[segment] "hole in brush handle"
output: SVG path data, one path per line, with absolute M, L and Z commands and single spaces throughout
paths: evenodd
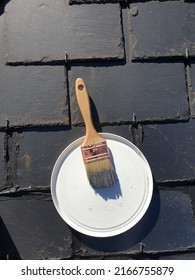
M 78 90 L 82 91 L 84 89 L 84 85 L 80 84 L 78 86 Z

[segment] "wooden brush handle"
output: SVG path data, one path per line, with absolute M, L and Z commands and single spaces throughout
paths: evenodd
M 79 78 L 78 77 L 75 84 L 76 92 L 76 96 L 79 107 L 86 127 L 86 134 L 85 139 L 82 145 L 83 146 L 95 144 L 100 142 L 105 141 L 104 138 L 99 135 L 95 129 L 92 121 L 90 105 L 90 101 L 87 89 L 83 79 Z

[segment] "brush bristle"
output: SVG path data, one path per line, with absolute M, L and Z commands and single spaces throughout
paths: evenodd
M 103 159 L 95 161 L 88 163 L 85 164 L 86 172 L 90 183 L 93 188 L 97 188 L 108 187 L 114 185 L 116 181 L 116 178 L 112 163 L 109 157 L 108 159 Z

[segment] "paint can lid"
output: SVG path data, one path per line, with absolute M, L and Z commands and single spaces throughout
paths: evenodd
M 151 201 L 153 190 L 153 180 L 150 167 L 145 157 L 137 147 L 129 141 L 117 135 L 106 133 L 100 133 L 106 140 L 111 153 L 112 158 L 118 179 L 115 185 L 110 187 L 98 189 L 93 189 L 90 185 L 87 178 L 80 148 L 83 141 L 83 137 L 78 139 L 69 145 L 60 155 L 53 169 L 51 180 L 51 193 L 54 204 L 58 212 L 64 221 L 77 231 L 90 236 L 99 237 L 108 237 L 120 234 L 128 230 L 138 223 L 148 209 Z

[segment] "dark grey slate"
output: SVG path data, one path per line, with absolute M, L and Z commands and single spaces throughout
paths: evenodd
M 195 117 L 195 103 L 194 99 L 195 85 L 194 50 L 194 0 L 178 1 L 126 1 L 128 6 L 120 6 L 117 0 L 103 0 L 37 1 L 7 0 L 0 3 L 0 157 L 0 259 L 59 259 L 63 258 L 88 259 L 168 259 L 193 260 L 195 249 L 195 189 L 193 185 L 195 178 L 195 167 L 194 163 L 195 145 L 194 141 L 195 129 Z M 78 75 L 85 79 L 91 97 L 93 118 L 99 131 L 117 134 L 130 140 L 142 150 L 150 164 L 155 180 L 161 182 L 159 192 L 155 186 L 152 202 L 145 215 L 137 225 L 122 235 L 103 239 L 88 237 L 70 229 L 57 213 L 48 193 L 52 169 L 58 157 L 67 145 L 85 133 L 85 126 L 75 126 L 83 122 L 75 97 L 74 83 Z M 183 64 L 172 57 L 189 56 Z M 6 118 L 9 119 L 8 139 L 5 136 Z M 129 62 L 130 51 L 133 59 L 141 59 L 142 63 Z M 64 66 L 65 53 L 67 53 L 69 62 L 67 70 Z M 16 198 L 5 197 L 5 192 L 15 193 Z M 156 63 L 146 62 L 145 58 L 157 59 Z M 123 34 L 125 40 L 126 62 L 124 58 Z M 14 67 L 4 66 L 6 62 Z M 20 128 L 12 130 L 12 125 Z M 133 123 L 135 121 L 144 122 L 139 124 Z M 75 125 L 69 126 L 70 120 Z M 166 60 L 158 57 L 169 57 Z M 69 92 L 71 109 L 69 108 Z M 89 63 L 84 60 L 94 60 Z M 187 182 L 187 186 L 180 186 Z
M 3 186 L 4 187 L 6 180 L 6 171 L 5 154 L 5 146 L 4 142 L 5 138 L 5 134 L 4 133 L 0 133 L 0 190 Z
M 57 66 L 53 67 L 49 66 L 33 66 L 27 67 L 23 66 L 13 67 L 5 66 L 5 62 L 3 34 L 3 22 L 5 15 L 3 12 L 0 17 L 0 113 L 1 111 L 0 120 L 0 127 L 4 127 L 6 124 L 6 119 L 8 119 L 10 126 L 30 125 L 65 124 L 69 123 L 69 109 L 67 99 L 66 76 L 64 66 Z M 10 5 L 12 1 L 7 4 Z
M 128 125 L 117 125 L 113 126 L 103 126 L 101 132 L 106 133 L 110 133 L 115 134 L 127 139 L 127 140 L 131 141 L 131 137 L 130 126 Z
M 195 186 L 190 185 L 192 186 L 189 187 L 189 192 L 191 197 L 193 209 L 194 215 L 195 217 Z
M 21 258 L 9 233 L 0 215 L 0 228 L 1 232 L 0 245 L 0 260 L 14 260 L 21 259 Z
M 14 199 L 3 198 L 0 203 L 1 218 L 12 241 L 13 245 L 22 259 L 31 259 L 29 260 L 38 259 L 56 259 L 69 258 L 72 254 L 71 243 L 72 245 L 72 237 L 69 228 L 57 213 L 52 201 L 42 200 L 37 200 L 30 197 Z
M 0 109 L 1 113 L 0 118 L 0 126 L 5 126 L 6 120 L 7 118 L 10 122 L 10 126 L 31 125 L 61 124 L 65 124 L 69 123 L 69 117 L 67 99 L 66 79 L 63 66 L 57 66 L 53 67 L 49 66 L 31 66 L 27 67 L 23 66 L 13 67 L 0 65 Z
M 79 76 L 85 80 L 91 100 L 92 109 L 95 120 L 99 119 L 100 123 L 121 123 L 128 122 L 133 120 L 134 113 L 137 121 L 172 120 L 187 119 L 189 115 L 184 65 L 181 63 L 149 63 L 145 64 L 139 63 L 130 63 L 124 64 L 101 63 L 72 66 L 70 73 L 70 91 L 71 119 L 74 124 L 78 124 L 83 122 L 78 106 L 75 95 L 75 81 Z
M 86 4 L 97 3 L 101 3 L 99 4 L 104 3 L 112 3 L 125 2 L 125 0 L 69 0 L 69 3 L 72 4 Z
M 6 41 L 6 59 L 8 63 L 15 63 L 22 62 L 24 63 L 37 62 L 41 63 L 53 61 L 64 61 L 65 53 L 68 53 L 68 59 L 106 59 L 111 58 L 119 59 L 124 58 L 123 36 L 121 27 L 120 8 L 119 4 L 93 5 L 87 5 L 81 9 L 81 6 L 69 6 L 67 2 L 63 0 L 55 1 L 55 3 L 51 0 L 44 0 L 40 1 L 30 0 L 26 3 L 21 0 L 13 0 L 7 4 L 6 11 L 5 31 Z
M 0 3 L 0 65 L 4 65 L 3 64 L 5 60 L 4 58 L 4 54 L 3 41 L 4 43 L 3 31 L 4 15 L 3 13 L 4 9 L 4 5 L 1 3 L 2 1 Z
M 114 253 L 120 256 L 120 255 L 125 253 L 127 255 L 128 253 L 132 254 L 136 254 L 135 255 L 139 253 L 140 246 L 139 242 L 141 237 L 143 237 L 142 232 L 139 232 L 140 228 L 136 226 L 135 230 L 129 231 L 118 236 L 112 237 L 102 238 L 92 237 L 80 234 L 81 233 L 74 233 L 74 240 L 75 256 L 78 258 L 93 258 L 98 256 L 100 258 L 104 257 L 106 252 L 111 253 L 116 252 Z M 128 259 L 128 256 L 126 256 L 126 259 Z
M 118 254 L 120 255 L 116 254 L 118 255 L 114 254 L 110 255 L 105 254 L 104 256 L 104 260 L 121 260 L 119 261 L 126 260 L 132 260 L 133 258 L 127 255 L 124 255 L 120 254 L 122 255 Z
M 195 63 L 193 60 L 190 64 L 190 71 L 189 71 L 190 76 L 189 80 L 190 78 L 190 83 L 189 87 L 190 85 L 189 93 L 190 107 L 191 115 L 194 119 L 195 117 Z
M 195 151 L 195 143 L 194 139 L 195 131 L 195 121 L 193 120 L 187 123 L 168 124 L 160 125 L 153 125 L 147 126 L 143 128 L 143 137 L 142 150 L 148 160 L 152 170 L 154 177 L 156 181 L 175 181 L 190 180 L 195 179 L 195 163 L 194 159 Z
M 141 146 L 142 140 L 143 135 L 142 126 L 137 124 L 138 125 L 121 125 L 107 126 L 103 126 L 99 131 L 97 126 L 96 128 L 98 132 L 111 133 L 122 137 L 130 141 L 139 148 Z
M 193 251 L 192 253 L 188 252 L 189 253 L 184 253 L 169 255 L 164 255 L 159 257 L 160 260 L 195 260 L 195 254 Z
M 184 251 L 190 248 L 194 249 L 195 232 L 194 219 L 190 197 L 187 193 L 180 191 L 173 190 L 165 191 L 161 190 L 160 193 L 160 209 L 159 216 L 155 225 L 148 236 L 143 240 L 144 246 L 144 252 L 150 253 L 151 252 L 179 251 Z
M 61 153 L 71 142 L 84 135 L 84 132 L 82 128 L 75 129 L 71 130 L 65 128 L 61 130 L 57 130 L 57 128 L 55 129 L 47 130 L 41 129 L 37 131 L 30 131 L 22 133 L 18 142 L 19 145 L 17 159 L 18 157 L 17 170 L 17 185 L 28 187 L 29 186 L 49 186 L 51 177 L 52 170 L 57 159 Z
M 0 126 L 3 127 L 6 125 L 6 119 L 9 119 L 9 126 L 31 125 L 64 124 L 69 123 L 69 109 L 67 99 L 66 72 L 63 66 L 32 66 L 28 67 L 24 66 L 13 67 L 5 66 L 4 45 L 2 34 L 3 34 L 3 21 L 5 14 L 0 15 L 0 113 L 1 111 L 0 120 Z
M 162 57 L 181 56 L 186 57 L 186 48 L 190 57 L 195 55 L 195 35 L 194 31 L 195 27 L 194 17 L 195 13 L 195 5 L 191 3 L 184 3 L 181 1 L 163 1 L 161 2 L 157 1 L 153 2 L 130 4 L 131 9 L 136 7 L 138 11 L 136 15 L 131 15 L 131 41 L 132 59 L 140 59 Z

